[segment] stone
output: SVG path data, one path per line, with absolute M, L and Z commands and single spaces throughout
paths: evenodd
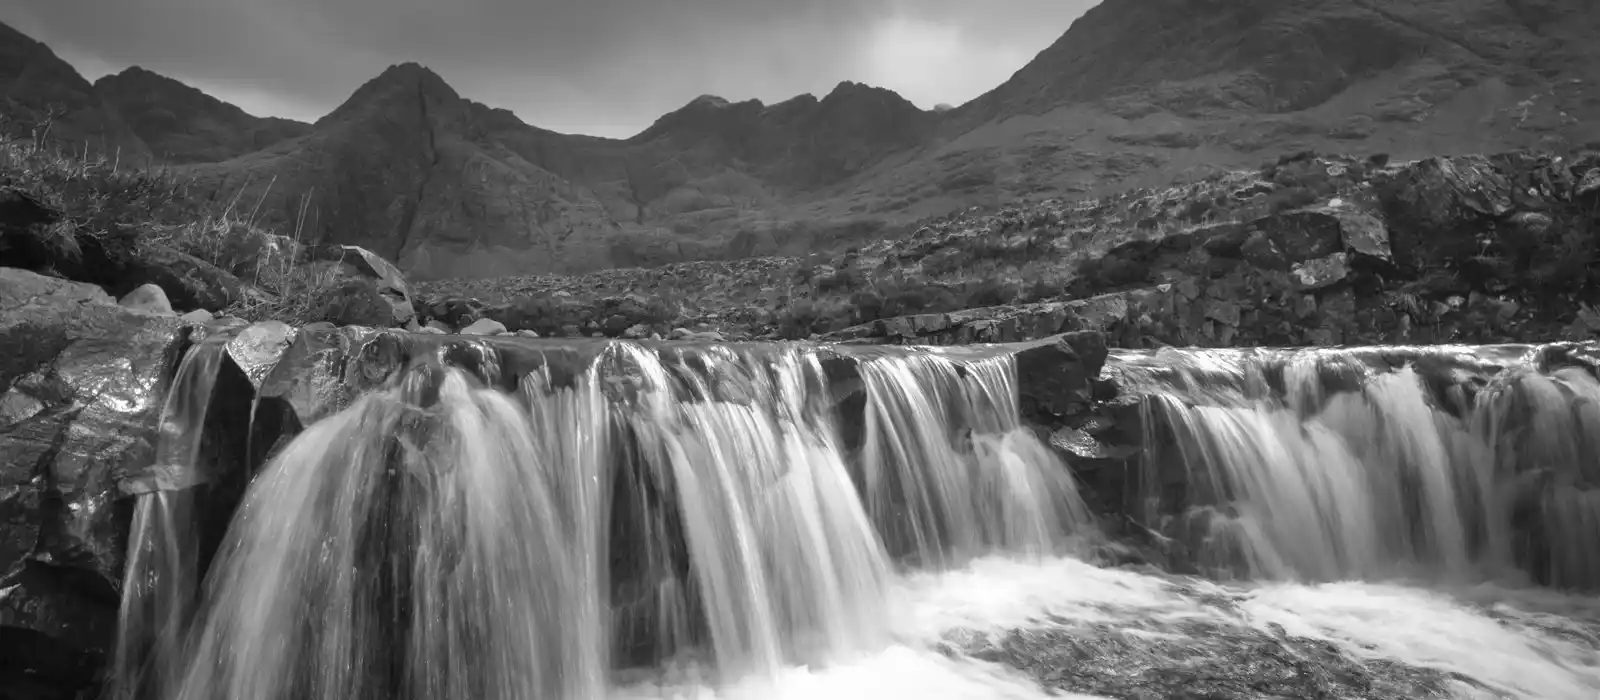
M 1030 343 L 1015 353 L 1016 372 L 1023 414 L 1041 422 L 1045 416 L 1059 418 L 1073 415 L 1086 409 L 1093 397 L 1092 381 L 1098 376 L 1109 355 L 1106 336 L 1098 331 L 1073 331 Z
M 0 658 L 39 651 L 57 669 L 78 668 L 105 658 L 115 623 L 128 523 L 119 486 L 126 473 L 144 468 L 154 460 L 169 370 L 177 364 L 188 333 L 176 317 L 141 312 L 118 306 L 99 288 L 13 269 L 0 269 L 0 578 Z M 86 685 L 93 676 L 78 677 Z
M 179 316 L 179 320 L 187 325 L 205 325 L 211 323 L 215 318 L 211 312 L 205 309 L 196 309 Z
M 506 327 L 499 322 L 492 319 L 485 318 L 475 321 L 458 332 L 463 335 L 496 335 L 506 333 Z
M 1344 280 L 1350 275 L 1348 256 L 1343 253 L 1337 253 L 1316 259 L 1304 261 L 1295 265 L 1291 272 L 1297 288 L 1303 291 L 1311 291 L 1325 288 Z
M 199 309 L 220 311 L 245 298 L 244 285 L 238 278 L 216 266 L 193 256 L 163 245 L 146 243 L 140 245 L 136 262 L 120 273 L 124 285 L 156 284 L 165 291 L 174 309 L 181 312 Z
M 336 263 L 341 266 L 346 275 L 364 281 L 378 300 L 388 307 L 387 316 L 382 322 L 374 322 L 363 324 L 383 327 L 403 327 L 416 317 L 416 300 L 405 277 L 397 267 L 381 256 L 364 247 L 356 245 L 329 245 L 316 248 L 313 253 L 314 259 Z
M 366 278 L 347 278 L 337 285 L 319 293 L 314 303 L 313 317 L 317 320 L 330 322 L 339 325 L 356 325 L 385 328 L 395 325 L 395 312 L 390 300 L 382 291 L 376 281 Z
M 117 301 L 123 307 L 146 312 L 167 315 L 171 315 L 175 313 L 171 304 L 165 292 L 160 286 L 147 283 L 136 288 Z
M 18 307 L 30 304 L 49 306 L 66 306 L 82 304 L 116 304 L 115 300 L 98 285 L 72 281 L 43 275 L 24 269 L 0 266 L 0 309 Z
M 240 331 L 227 342 L 227 352 L 236 365 L 240 368 L 255 390 L 259 391 L 268 374 L 275 368 L 297 335 L 299 330 L 281 321 L 263 321 L 249 326 Z

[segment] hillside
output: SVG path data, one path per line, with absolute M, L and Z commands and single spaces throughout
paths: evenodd
M 103 77 L 94 82 L 93 89 L 126 123 L 131 131 L 160 159 L 169 163 L 217 162 L 243 155 L 309 132 L 310 125 L 282 118 L 253 116 L 234 105 L 219 100 L 183 83 L 135 66 L 116 74 Z
M 1361 0 L 1108 0 L 1079 18 L 1058 40 L 996 89 L 953 110 L 922 111 L 891 91 L 845 81 L 823 98 L 805 95 L 775 104 L 701 96 L 626 141 L 566 135 L 527 125 L 510 113 L 460 96 L 436 73 L 415 64 L 396 65 L 357 89 L 345 103 L 311 126 L 257 119 L 148 71 L 131 70 L 89 85 L 40 45 L 28 44 L 34 58 L 0 62 L 0 89 L 32 95 L 47 87 L 73 99 L 72 129 L 176 164 L 195 195 L 249 206 L 262 222 L 319 240 L 361 244 L 392 258 L 417 279 L 585 272 L 596 269 L 839 250 L 906 233 L 916 221 L 977 205 L 987 208 L 1054 197 L 1102 194 L 1249 167 L 1283 153 L 1306 150 L 1413 157 L 1533 148 L 1564 150 L 1600 140 L 1600 17 L 1582 0 L 1428 0 L 1400 5 Z

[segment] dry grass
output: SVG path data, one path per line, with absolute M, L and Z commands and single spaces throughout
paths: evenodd
M 0 123 L 0 187 L 18 190 L 60 214 L 59 220 L 47 225 L 41 238 L 56 259 L 81 260 L 83 247 L 91 238 L 137 255 L 159 245 L 174 249 L 222 268 L 250 286 L 246 298 L 224 312 L 252 321 L 273 319 L 299 323 L 321 320 L 329 297 L 339 285 L 338 265 L 307 263 L 303 234 L 306 194 L 294 230 L 286 236 L 260 224 L 257 216 L 271 184 L 246 208 L 237 195 L 222 205 L 192 200 L 180 170 L 157 166 L 130 166 L 117 158 L 67 152 L 49 144 L 49 123 L 21 131 Z

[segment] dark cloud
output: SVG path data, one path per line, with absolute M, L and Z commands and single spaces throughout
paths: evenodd
M 432 67 L 467 97 L 515 110 L 525 121 L 557 130 L 626 136 L 701 93 L 776 101 L 804 92 L 824 93 L 843 79 L 894 87 L 918 103 L 961 102 L 998 83 L 1056 38 L 1091 3 L 1087 0 L 681 0 L 363 0 L 54 0 L 0 13 L 1 19 L 49 44 L 91 76 L 135 64 L 176 77 L 256 112 L 311 119 L 338 104 L 359 84 L 394 62 L 416 61 Z

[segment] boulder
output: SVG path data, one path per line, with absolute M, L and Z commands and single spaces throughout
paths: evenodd
M 100 279 L 90 279 L 117 293 L 122 287 L 156 284 L 166 292 L 175 311 L 181 312 L 199 309 L 220 311 L 244 299 L 244 286 L 237 277 L 208 262 L 164 245 L 140 241 L 130 264 L 120 269 L 107 270 L 97 275 Z
M 123 306 L 131 309 L 160 314 L 174 314 L 174 310 L 165 292 L 160 286 L 147 283 L 135 289 L 122 297 L 118 303 Z
M 467 335 L 499 335 L 507 332 L 506 326 L 492 319 L 486 318 L 474 322 L 465 327 L 460 330 L 460 334 Z
M 127 532 L 127 511 L 118 486 L 125 474 L 153 462 L 168 375 L 185 348 L 186 330 L 175 317 L 138 312 L 118 305 L 99 287 L 41 276 L 21 270 L 0 267 L 0 483 L 0 649 L 0 679 L 21 672 L 64 677 L 86 686 L 96 679 L 73 670 L 97 665 L 104 656 L 115 624 Z
M 364 247 L 352 245 L 323 246 L 316 254 L 319 259 L 337 262 L 360 278 L 370 281 L 370 287 L 390 307 L 390 318 L 382 325 L 386 327 L 397 327 L 404 326 L 416 318 L 415 301 L 410 286 L 398 268 L 380 256 Z
M 313 308 L 315 319 L 343 326 L 352 325 L 379 327 L 389 327 L 397 325 L 395 311 L 388 297 L 384 294 L 375 280 L 367 278 L 348 278 L 320 292 Z

